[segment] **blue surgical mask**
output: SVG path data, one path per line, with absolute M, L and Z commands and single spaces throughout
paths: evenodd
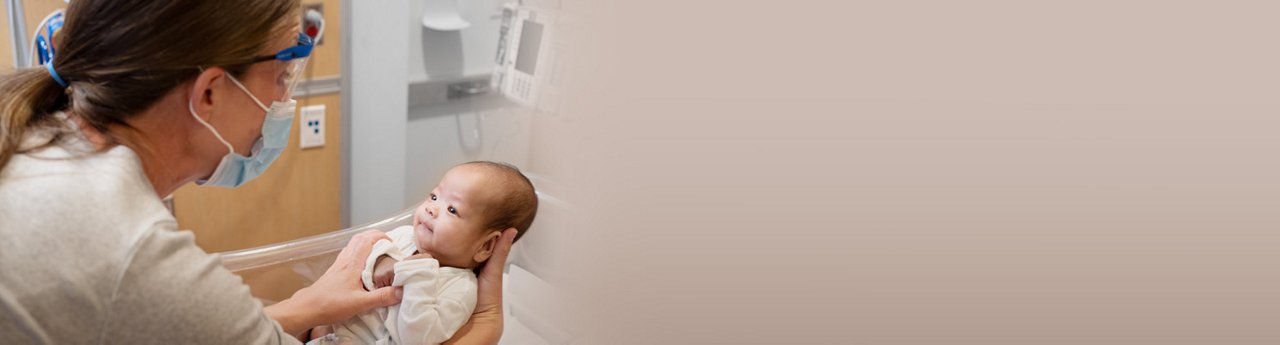
M 236 79 L 228 75 L 231 81 L 251 98 L 266 114 L 261 132 L 262 137 L 253 145 L 250 156 L 246 157 L 235 152 L 234 147 L 220 135 L 214 127 L 205 121 L 195 112 L 193 104 L 189 101 L 189 110 L 193 117 L 213 133 L 215 137 L 225 145 L 229 151 L 223 158 L 211 176 L 206 180 L 198 180 L 197 184 L 207 186 L 238 187 L 261 175 L 282 152 L 286 148 L 297 103 L 293 98 L 286 101 L 273 101 L 270 107 L 266 106 Z

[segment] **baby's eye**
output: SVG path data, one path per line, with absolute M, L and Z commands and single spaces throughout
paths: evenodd
M 437 200 L 437 196 L 434 194 L 430 194 L 430 200 L 434 200 L 433 201 Z
M 456 215 L 457 215 L 457 211 L 455 207 L 450 206 L 449 208 L 448 206 L 448 211 L 453 214 Z

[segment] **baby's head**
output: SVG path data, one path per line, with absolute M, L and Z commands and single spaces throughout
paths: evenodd
M 420 252 L 428 253 L 438 260 L 441 266 L 464 268 L 476 268 L 489 259 L 496 247 L 502 231 L 511 228 L 518 229 L 516 240 L 525 235 L 535 216 L 538 202 L 531 182 L 515 167 L 508 164 L 481 161 L 461 164 L 449 170 L 427 198 L 414 212 L 414 237 Z

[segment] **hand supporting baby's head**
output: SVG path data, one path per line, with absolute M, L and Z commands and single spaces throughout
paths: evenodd
M 526 234 L 536 214 L 538 201 L 532 183 L 515 167 L 508 164 L 482 161 L 461 164 L 449 170 L 428 197 L 414 212 L 414 237 L 420 252 L 426 253 L 437 259 L 443 267 L 475 268 L 481 266 L 494 252 L 502 231 L 511 228 L 518 230 L 517 241 Z

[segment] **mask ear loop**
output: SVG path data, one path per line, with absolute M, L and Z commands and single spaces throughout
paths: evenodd
M 189 110 L 195 119 L 213 133 L 217 139 L 227 147 L 230 153 L 235 154 L 233 146 L 221 136 L 217 130 L 210 124 L 201 118 L 194 110 L 193 103 L 189 100 L 188 106 Z
M 270 108 L 266 106 L 255 96 L 242 84 L 233 76 L 226 74 L 233 83 L 250 97 L 260 108 L 266 112 L 270 112 Z
M 221 136 L 219 132 L 210 124 L 201 118 L 194 109 L 193 100 L 189 100 L 188 105 L 189 110 L 193 117 L 201 124 L 212 132 L 218 140 L 226 146 L 231 154 L 235 154 L 233 146 Z M 200 73 L 204 72 L 204 67 L 199 67 Z

